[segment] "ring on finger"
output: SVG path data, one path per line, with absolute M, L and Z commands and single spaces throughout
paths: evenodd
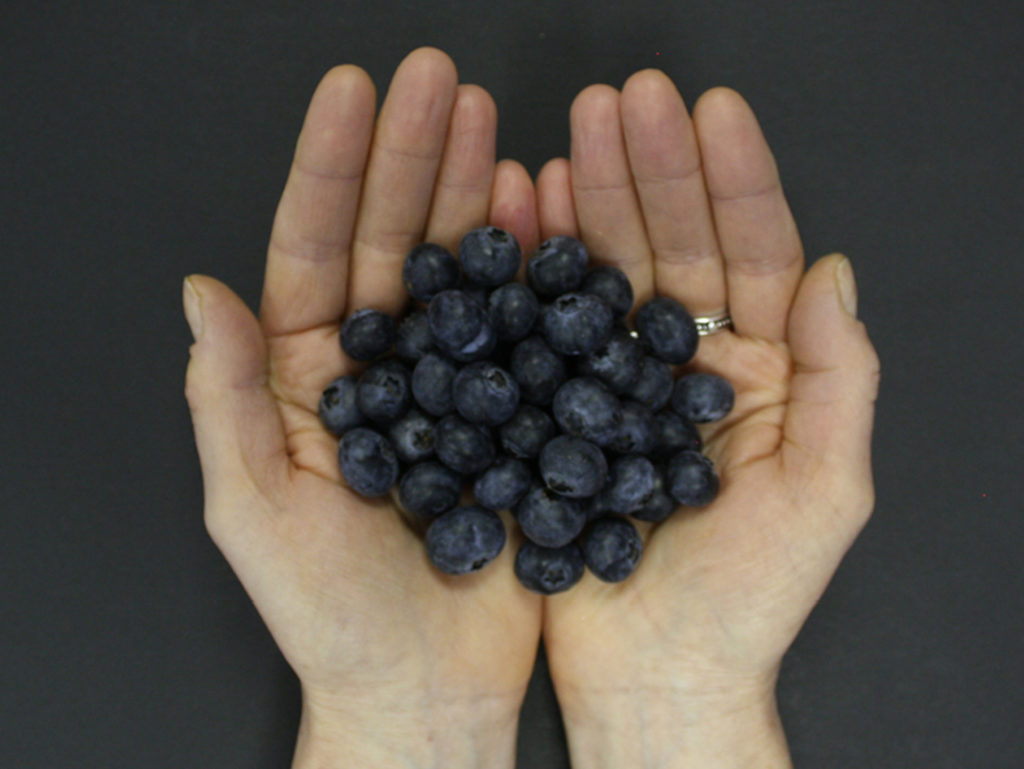
M 733 324 L 729 311 L 726 309 L 721 312 L 713 315 L 695 317 L 694 319 L 697 329 L 698 335 L 703 336 L 708 336 L 731 328 Z

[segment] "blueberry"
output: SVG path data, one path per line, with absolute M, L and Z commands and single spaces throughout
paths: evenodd
M 469 282 L 464 282 L 461 288 L 461 291 L 486 309 L 490 292 L 488 287 Z
M 401 360 L 409 365 L 414 366 L 427 352 L 434 350 L 434 342 L 429 323 L 429 319 L 425 311 L 417 310 L 406 316 L 401 322 L 398 327 L 395 353 Z
M 531 332 L 540 310 L 539 301 L 531 289 L 523 283 L 512 282 L 502 285 L 490 293 L 488 300 L 489 317 L 500 341 L 518 341 L 523 339 Z
M 675 383 L 671 400 L 673 410 L 695 423 L 704 423 L 720 420 L 730 412 L 734 404 L 734 391 L 730 383 L 721 376 L 707 373 L 694 373 L 680 377 Z
M 439 245 L 431 243 L 422 243 L 415 246 L 406 256 L 403 264 L 402 279 L 407 290 L 414 299 L 425 303 L 431 301 L 435 295 L 443 291 L 455 288 L 459 285 L 461 277 L 458 263 L 453 255 L 446 249 Z
M 396 454 L 386 438 L 376 431 L 363 427 L 356 427 L 346 432 L 339 441 L 338 456 L 341 473 L 350 487 L 362 496 L 377 497 L 385 495 L 398 479 L 399 465 Z
M 664 410 L 654 415 L 654 444 L 649 453 L 656 458 L 666 459 L 684 449 L 701 450 L 702 446 L 702 440 L 696 426 L 685 418 L 670 410 Z
M 719 489 L 719 478 L 711 460 L 699 452 L 692 450 L 685 450 L 674 455 L 668 463 L 665 473 L 665 483 L 669 495 L 680 504 L 697 507 L 706 505 L 714 499 Z
M 608 471 L 607 462 L 601 449 L 592 442 L 565 434 L 554 438 L 546 444 L 541 451 L 538 462 L 538 469 L 547 487 L 561 495 L 573 498 L 581 498 L 590 497 L 600 491 L 606 480 Z
M 524 535 L 536 544 L 546 547 L 561 547 L 573 541 L 582 530 L 586 522 L 586 514 L 580 501 L 560 495 L 539 484 L 532 487 L 515 507 L 515 514 Z
M 345 320 L 340 329 L 340 343 L 345 353 L 354 360 L 363 361 L 370 361 L 385 353 L 394 345 L 397 335 L 397 329 L 395 321 L 391 316 L 378 310 L 365 308 L 356 311 Z
M 435 426 L 435 451 L 438 458 L 446 465 L 457 472 L 467 475 L 479 473 L 491 465 L 495 458 L 496 450 L 489 429 L 468 422 L 459 416 L 453 414 L 444 417 Z
M 639 377 L 641 364 L 644 356 L 642 344 L 626 330 L 621 328 L 614 330 L 606 343 L 591 353 L 581 356 L 577 362 L 577 374 L 596 377 L 606 384 L 613 393 L 621 394 L 629 390 Z
M 699 339 L 695 322 L 684 306 L 670 297 L 655 297 L 640 307 L 635 318 L 636 328 L 640 338 L 653 355 L 670 364 L 679 364 L 688 362 L 696 352 Z
M 632 288 L 628 278 L 621 269 L 611 266 L 604 265 L 593 267 L 588 271 L 580 289 L 582 292 L 599 296 L 609 305 L 616 320 L 624 318 L 632 308 L 634 297 Z
M 510 510 L 532 486 L 533 476 L 530 466 L 523 461 L 509 457 L 500 457 L 476 479 L 473 488 L 474 495 L 479 504 L 492 510 Z
M 603 496 L 599 493 L 591 497 L 581 500 L 585 513 L 587 522 L 606 516 L 608 513 L 604 506 Z
M 452 398 L 452 383 L 458 369 L 454 363 L 439 353 L 431 352 L 424 355 L 414 367 L 411 378 L 411 387 L 413 396 L 417 404 L 427 413 L 437 417 L 443 416 L 455 410 Z
M 498 340 L 496 332 L 489 320 L 481 328 L 480 332 L 474 340 L 460 348 L 450 352 L 452 358 L 459 362 L 468 362 L 488 359 L 495 352 Z
M 434 454 L 434 428 L 435 420 L 419 411 L 411 408 L 401 417 L 391 424 L 388 432 L 388 436 L 395 451 L 401 461 L 410 464 L 423 461 Z
M 561 294 L 576 290 L 581 286 L 586 274 L 589 258 L 586 248 L 580 241 L 570 236 L 560 235 L 544 241 L 528 261 L 526 273 L 529 285 L 542 299 L 551 299 Z
M 661 411 L 671 400 L 674 380 L 670 366 L 660 359 L 650 355 L 645 355 L 640 364 L 638 376 L 632 385 L 625 392 L 629 397 L 644 404 L 653 412 Z
M 502 448 L 511 456 L 519 458 L 536 458 L 543 447 L 555 434 L 555 424 L 546 412 L 532 405 L 525 404 L 520 406 L 516 413 L 499 428 L 499 437 Z
M 643 548 L 643 543 L 634 525 L 624 518 L 612 517 L 604 517 L 593 522 L 583 539 L 582 549 L 586 566 L 601 580 L 607 582 L 620 582 L 632 574 L 640 559 Z
M 464 574 L 477 571 L 493 560 L 503 548 L 506 540 L 506 532 L 501 518 L 494 512 L 478 506 L 460 506 L 448 511 L 433 520 L 426 531 L 426 549 L 431 562 L 444 573 L 454 575 Z
M 577 377 L 567 381 L 558 389 L 553 400 L 552 410 L 555 421 L 564 432 L 590 441 L 602 447 L 611 444 L 618 436 L 622 422 L 622 409 L 619 401 L 599 380 L 589 377 Z
M 608 447 L 612 451 L 619 454 L 649 454 L 654 448 L 656 435 L 654 415 L 645 405 L 636 401 L 627 400 L 621 402 L 622 414 L 622 421 L 618 434 Z
M 519 403 L 519 385 L 510 373 L 488 361 L 477 361 L 462 368 L 456 375 L 452 384 L 453 401 L 457 410 L 464 418 L 473 423 L 488 426 L 496 426 L 506 421 L 514 415 Z
M 569 292 L 561 295 L 543 310 L 540 319 L 540 327 L 545 338 L 553 350 L 564 355 L 585 355 L 595 352 L 610 339 L 613 328 L 613 317 L 610 309 L 604 301 L 595 295 Z
M 363 414 L 373 421 L 387 423 L 396 420 L 406 412 L 412 401 L 410 374 L 408 368 L 395 358 L 389 358 L 371 366 L 359 377 L 356 396 L 358 407 Z
M 458 361 L 467 361 L 476 356 L 480 359 L 485 358 L 493 349 L 497 339 L 485 307 L 475 299 L 463 291 L 453 289 L 444 291 L 434 296 L 429 305 L 428 314 L 431 332 L 439 349 Z
M 514 572 L 522 585 L 531 591 L 544 595 L 550 595 L 565 591 L 572 587 L 582 578 L 585 569 L 582 552 L 577 544 L 573 542 L 558 548 L 543 547 L 530 541 L 525 541 L 517 553 L 514 564 Z
M 490 287 L 499 286 L 511 280 L 516 274 L 522 260 L 522 254 L 518 243 L 511 233 L 494 226 L 475 228 L 467 233 L 460 242 L 458 253 L 463 272 L 467 279 L 482 286 Z
M 438 462 L 428 461 L 412 465 L 402 476 L 399 482 L 399 500 L 403 508 L 409 513 L 420 518 L 433 518 L 457 506 L 461 497 L 463 486 L 462 477 L 453 470 Z
M 342 376 L 332 381 L 322 393 L 318 406 L 318 412 L 322 423 L 326 429 L 335 435 L 339 436 L 347 430 L 365 422 L 365 418 L 359 409 L 356 402 L 357 378 L 353 376 Z
M 669 517 L 676 508 L 677 504 L 666 491 L 663 467 L 655 466 L 654 487 L 650 496 L 642 508 L 631 513 L 631 516 L 639 520 L 655 523 L 662 521 Z
M 541 406 L 550 404 L 558 388 L 567 380 L 567 369 L 562 357 L 552 350 L 542 337 L 534 334 L 520 342 L 513 348 L 509 368 L 520 387 L 520 395 L 523 402 Z
M 607 484 L 601 489 L 602 508 L 608 512 L 622 515 L 634 513 L 644 508 L 654 492 L 656 480 L 654 465 L 645 457 L 633 454 L 616 458 L 610 464 Z

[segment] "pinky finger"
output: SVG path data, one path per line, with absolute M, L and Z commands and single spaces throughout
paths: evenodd
M 524 256 L 524 261 L 536 248 L 539 241 L 536 196 L 533 184 L 527 171 L 520 163 L 507 159 L 499 162 L 495 170 L 488 221 L 493 225 L 508 231 L 517 239 Z
M 570 162 L 564 158 L 556 158 L 547 162 L 538 175 L 536 184 L 538 216 L 541 241 L 556 235 L 569 235 L 579 238 L 579 226 L 575 211 L 571 180 Z

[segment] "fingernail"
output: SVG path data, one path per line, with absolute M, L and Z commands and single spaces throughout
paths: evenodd
M 839 296 L 843 306 L 846 311 L 851 317 L 856 318 L 857 314 L 857 291 L 851 264 L 849 259 L 844 257 L 837 266 L 835 274 Z
M 194 338 L 197 342 L 201 335 L 203 326 L 199 295 L 189 277 L 185 277 L 183 284 L 183 305 L 186 318 Z

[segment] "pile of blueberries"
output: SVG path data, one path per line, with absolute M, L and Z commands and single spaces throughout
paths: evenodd
M 427 554 L 437 568 L 451 575 L 478 571 L 497 556 L 506 543 L 506 529 L 497 511 L 510 510 L 526 538 L 515 558 L 515 574 L 526 588 L 547 595 L 571 588 L 588 568 L 603 581 L 619 582 L 635 571 L 643 543 L 631 519 L 662 522 L 680 505 L 700 507 L 714 499 L 720 484 L 713 464 L 704 455 L 696 424 L 721 419 L 734 405 L 730 383 L 715 375 L 694 372 L 674 379 L 672 367 L 692 359 L 700 338 L 693 318 L 681 304 L 668 297 L 654 297 L 636 310 L 633 331 L 625 324 L 633 306 L 633 289 L 621 269 L 591 265 L 584 244 L 570 236 L 556 236 L 545 241 L 526 263 L 526 283 L 515 281 L 523 256 L 513 235 L 497 227 L 480 227 L 464 235 L 456 256 L 438 244 L 420 243 L 406 256 L 401 277 L 413 301 L 402 321 L 375 309 L 358 309 L 343 322 L 339 343 L 350 358 L 370 364 L 360 376 L 342 376 L 325 388 L 318 407 L 323 426 L 339 437 L 339 465 L 347 484 L 364 497 L 385 496 L 397 485 L 397 501 L 409 517 L 424 523 Z M 470 487 L 476 504 L 459 504 Z

